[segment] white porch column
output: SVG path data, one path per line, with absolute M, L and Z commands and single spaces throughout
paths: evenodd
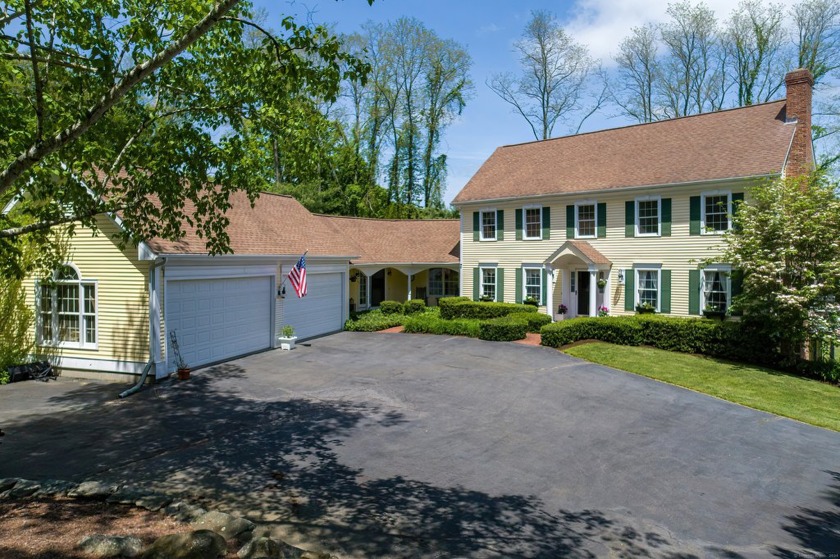
M 412 298 L 412 291 L 411 286 L 413 274 L 409 273 L 408 275 L 407 273 L 407 283 L 408 287 L 407 300 L 411 300 Z
M 589 274 L 590 274 L 589 308 L 589 316 L 593 317 L 597 316 L 597 299 L 596 301 L 597 293 L 597 271 L 590 270 Z
M 554 274 L 551 265 L 545 265 L 546 271 L 547 284 L 546 288 L 547 290 L 546 311 L 549 316 L 553 319 L 554 313 L 553 309 L 554 307 L 553 294 L 555 282 L 554 279 Z

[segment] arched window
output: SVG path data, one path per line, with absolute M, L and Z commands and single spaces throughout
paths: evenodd
M 52 281 L 39 284 L 37 288 L 38 300 L 38 340 L 40 345 L 53 345 L 61 347 L 73 347 L 95 349 L 97 345 L 97 286 L 94 280 L 84 280 L 78 268 L 69 262 L 55 270 Z

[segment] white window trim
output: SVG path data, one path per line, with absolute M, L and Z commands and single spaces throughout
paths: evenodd
M 709 191 L 701 193 L 700 207 L 701 213 L 701 235 L 721 235 L 732 229 L 732 190 L 719 190 L 717 191 Z M 727 230 L 709 230 L 706 226 L 706 198 L 712 196 L 727 196 Z
M 640 304 L 639 293 L 640 285 L 639 272 L 646 271 L 655 271 L 657 274 L 657 290 L 655 310 L 658 314 L 660 312 L 661 304 L 662 284 L 661 277 L 661 265 L 641 265 L 633 268 L 634 278 L 634 308 Z
M 661 196 L 655 195 L 651 195 L 649 196 L 637 197 L 635 200 L 635 236 L 640 237 L 657 237 L 661 236 L 662 218 L 662 213 Z M 648 201 L 657 201 L 657 233 L 640 233 L 640 202 L 645 202 Z
M 731 306 L 732 302 L 731 283 L 731 278 L 732 266 L 728 264 L 712 264 L 701 269 L 701 289 L 700 296 L 701 312 L 706 309 L 707 303 L 706 282 L 705 273 L 717 271 L 726 273 L 728 278 L 726 282 L 726 299 L 727 311 Z
M 523 240 L 543 240 L 543 205 L 528 205 L 522 207 L 522 226 Z M 538 236 L 527 236 L 527 223 L 526 214 L 528 209 L 539 209 L 539 219 Z
M 575 239 L 592 239 L 597 238 L 598 226 L 598 205 L 596 200 L 586 200 L 575 203 Z M 594 216 L 594 233 L 591 235 L 581 235 L 579 227 L 579 208 L 584 205 L 593 206 Z
M 494 208 L 490 209 L 485 209 L 479 210 L 479 241 L 495 241 L 497 240 L 499 224 L 498 223 L 498 214 L 497 209 Z M 484 237 L 484 214 L 491 213 L 493 214 L 494 228 L 494 235 L 491 237 Z
M 545 305 L 546 303 L 542 300 L 543 286 L 543 275 L 542 277 L 543 266 L 523 264 L 522 267 L 522 300 L 524 301 L 528 297 L 527 290 L 526 271 L 531 270 L 537 270 L 539 279 L 539 288 L 537 300 L 539 305 Z
M 484 288 L 485 284 L 484 279 L 484 271 L 490 269 L 494 270 L 494 296 L 493 301 L 496 302 L 499 300 L 498 277 L 498 264 L 480 264 L 479 267 L 480 278 L 479 287 L 479 297 L 483 297 L 485 295 Z
M 79 342 L 55 341 L 58 334 L 57 291 L 56 287 L 50 288 L 51 306 L 51 329 L 54 339 L 46 340 L 43 336 L 43 314 L 41 310 L 41 304 L 42 290 L 40 281 L 35 280 L 36 306 L 36 344 L 43 347 L 49 347 L 69 349 L 79 349 L 98 350 L 98 340 L 101 327 L 99 309 L 99 298 L 98 280 L 84 279 L 78 267 L 70 261 L 60 265 L 72 268 L 76 273 L 78 280 L 53 280 L 54 286 L 61 285 L 79 285 Z M 94 343 L 85 342 L 86 334 L 86 324 L 84 308 L 84 286 L 94 286 L 94 302 L 95 310 L 93 315 L 96 322 Z
M 358 307 L 360 309 L 368 308 L 370 299 L 369 288 L 370 281 L 366 274 L 360 271 L 357 271 L 358 276 L 359 288 L 359 299 L 360 299 Z M 365 303 L 360 302 L 363 294 L 365 298 Z M 364 291 L 362 288 L 362 280 L 364 277 Z

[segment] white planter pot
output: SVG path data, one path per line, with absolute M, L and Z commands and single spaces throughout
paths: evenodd
M 295 348 L 296 341 L 297 337 L 293 335 L 293 337 L 279 337 L 280 347 L 283 350 L 291 350 Z
M 558 322 L 564 320 L 565 316 L 565 314 L 554 314 L 554 318 L 555 322 Z

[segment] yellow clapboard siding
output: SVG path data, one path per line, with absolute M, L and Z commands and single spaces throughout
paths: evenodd
M 138 259 L 136 247 L 128 247 L 121 251 L 111 237 L 118 232 L 117 226 L 109 219 L 103 218 L 98 221 L 100 229 L 97 235 L 93 235 L 91 229 L 77 225 L 74 236 L 71 240 L 69 260 L 79 269 L 83 280 L 97 280 L 97 337 L 98 349 L 61 348 L 49 352 L 55 355 L 60 356 L 107 360 L 142 362 L 149 359 L 148 312 L 148 263 Z M 32 289 L 28 290 L 29 303 L 34 307 L 35 278 L 28 278 Z
M 619 192 L 602 192 L 551 197 L 539 201 L 508 201 L 501 203 L 478 203 L 460 207 L 463 216 L 461 233 L 462 261 L 461 289 L 463 295 L 473 296 L 473 269 L 483 263 L 494 263 L 509 271 L 505 274 L 504 301 L 515 301 L 515 275 L 512 271 L 525 263 L 541 264 L 566 241 L 566 206 L 585 201 L 607 204 L 606 238 L 583 239 L 611 261 L 610 282 L 612 292 L 608 294 L 611 314 L 625 314 L 623 286 L 618 285 L 618 269 L 632 269 L 633 264 L 648 263 L 662 264 L 662 269 L 672 270 L 671 299 L 671 314 L 688 315 L 689 270 L 697 269 L 699 262 L 719 254 L 722 239 L 717 235 L 689 235 L 690 197 L 713 191 L 745 192 L 751 183 L 735 182 L 710 186 L 675 186 Z M 670 237 L 625 237 L 625 202 L 651 194 L 672 199 L 672 232 Z M 551 208 L 551 235 L 549 240 L 516 240 L 515 209 L 540 203 Z M 487 209 L 504 210 L 504 241 L 473 241 L 473 212 Z M 554 293 L 554 312 L 562 300 L 562 281 L 558 280 Z

